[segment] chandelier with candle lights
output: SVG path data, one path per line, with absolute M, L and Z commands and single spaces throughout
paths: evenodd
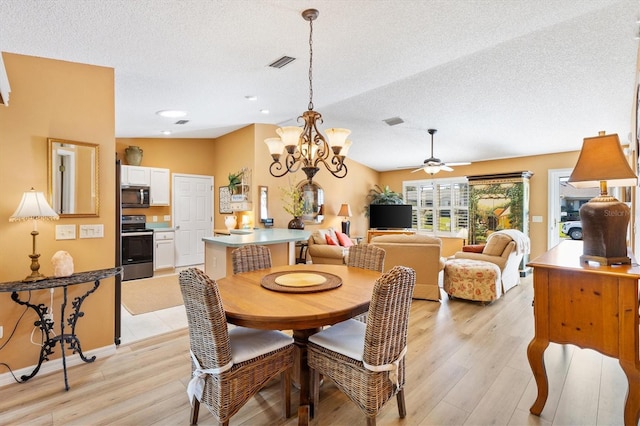
M 309 41 L 309 99 L 308 109 L 297 120 L 303 119 L 304 127 L 290 126 L 278 128 L 275 132 L 281 137 L 277 138 L 269 138 L 265 140 L 273 160 L 269 169 L 272 176 L 281 177 L 289 173 L 294 173 L 302 169 L 310 183 L 318 170 L 321 163 L 334 177 L 341 178 L 347 176 L 347 168 L 344 161 L 351 143 L 347 138 L 352 131 L 341 128 L 331 128 L 326 130 L 328 140 L 319 132 L 317 125 L 323 122 L 321 114 L 313 110 L 313 87 L 312 76 L 313 54 L 313 22 L 318 16 L 319 12 L 315 9 L 308 9 L 302 12 L 302 17 L 310 23 Z

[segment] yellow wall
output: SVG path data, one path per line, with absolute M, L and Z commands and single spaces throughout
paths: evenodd
M 500 160 L 477 162 L 467 166 L 456 166 L 453 172 L 440 172 L 434 177 L 443 178 L 523 171 L 529 170 L 534 173 L 530 180 L 530 220 L 529 227 L 532 247 L 530 258 L 534 258 L 547 251 L 548 209 L 548 169 L 573 168 L 577 160 L 579 151 L 559 153 L 545 155 L 513 158 Z M 389 185 L 394 191 L 402 192 L 402 180 L 426 179 L 428 175 L 420 173 L 411 174 L 408 170 L 381 173 L 380 184 Z M 543 222 L 531 222 L 531 216 L 543 216 Z
M 214 175 L 212 160 L 215 156 L 214 145 L 215 139 L 154 138 L 117 138 L 116 143 L 116 154 L 122 164 L 126 165 L 125 149 L 132 145 L 138 146 L 144 151 L 141 166 L 150 167 L 166 168 L 170 169 L 170 173 L 179 173 L 210 176 Z M 157 217 L 160 223 L 165 215 L 171 215 L 171 206 L 155 206 L 144 209 L 125 209 L 122 213 L 128 215 L 135 214 L 147 216 L 147 222 L 152 222 L 153 216 Z
M 99 166 L 99 178 L 100 216 L 92 218 L 63 218 L 54 222 L 38 222 L 37 250 L 40 254 L 41 273 L 52 275 L 51 257 L 58 250 L 67 250 L 74 259 L 75 272 L 113 267 L 115 263 L 115 200 L 113 188 L 115 184 L 114 153 L 115 142 L 114 127 L 114 69 L 13 54 L 3 53 L 4 62 L 12 90 L 9 107 L 0 106 L 0 185 L 2 192 L 0 199 L 0 282 L 20 280 L 30 273 L 28 256 L 32 251 L 31 222 L 8 222 L 17 207 L 23 192 L 33 187 L 47 195 L 47 138 L 52 137 L 69 140 L 93 143 L 100 145 Z M 9 293 L 0 293 L 0 323 L 4 328 L 4 336 L 0 341 L 0 346 L 5 344 L 14 327 L 18 322 L 16 333 L 0 353 L 0 362 L 8 363 L 13 370 L 37 363 L 39 349 L 28 341 L 37 316 L 30 310 L 20 319 L 24 308 L 11 301 Z M 77 331 L 84 351 L 113 344 L 114 302 L 114 279 L 106 279 L 94 294 L 87 298 L 82 309 L 86 314 L 78 323 Z M 105 238 L 55 241 L 55 227 L 57 225 L 103 224 Z M 32 292 L 31 303 L 49 303 L 49 290 Z M 58 331 L 61 288 L 54 293 L 54 319 Z M 69 301 L 86 291 L 90 284 L 69 287 Z M 59 357 L 59 347 L 56 346 L 53 358 Z M 0 373 L 6 373 L 5 367 L 0 367 Z
M 251 190 L 253 209 L 251 216 L 254 226 L 260 227 L 257 200 L 259 185 L 268 186 L 269 215 L 274 218 L 274 227 L 286 227 L 291 218 L 282 208 L 280 188 L 299 183 L 306 178 L 301 170 L 296 175 L 276 178 L 269 173 L 271 157 L 263 140 L 275 136 L 276 125 L 253 124 L 214 140 L 170 139 L 117 139 L 117 153 L 124 159 L 124 149 L 130 145 L 137 145 L 144 149 L 143 166 L 171 168 L 171 172 L 214 175 L 214 228 L 224 230 L 224 214 L 219 214 L 218 188 L 228 184 L 228 174 L 246 167 L 252 169 Z M 322 167 L 314 179 L 325 191 L 325 221 L 321 224 L 307 224 L 305 229 L 312 230 L 331 226 L 340 230 L 342 218 L 336 215 L 341 203 L 349 203 L 354 216 L 350 219 L 352 236 L 366 236 L 369 220 L 365 217 L 366 195 L 375 184 L 388 185 L 395 191 L 402 192 L 402 181 L 426 178 L 423 174 L 411 174 L 409 170 L 403 170 L 378 173 L 348 158 L 344 161 L 350 171 L 344 179 L 337 179 Z M 532 239 L 532 258 L 545 252 L 547 247 L 548 169 L 572 168 L 577 160 L 578 151 L 545 155 L 478 162 L 465 166 L 456 166 L 453 172 L 441 172 L 435 177 L 444 178 L 530 170 L 534 173 L 530 181 L 530 216 L 543 216 L 543 222 L 530 223 L 530 235 Z M 150 221 L 150 215 L 170 215 L 171 207 L 154 207 L 132 211 L 127 210 L 127 214 L 146 214 Z M 240 225 L 242 213 L 235 213 Z M 175 149 L 180 149 L 181 155 L 176 155 Z
M 275 136 L 276 126 L 260 124 L 252 125 L 216 139 L 128 138 L 114 139 L 114 69 L 5 53 L 4 61 L 12 88 L 10 108 L 0 106 L 0 187 L 4 190 L 0 202 L 0 281 L 20 280 L 30 272 L 28 256 L 31 252 L 30 223 L 10 223 L 8 219 L 17 206 L 23 192 L 32 187 L 47 192 L 47 137 L 100 144 L 99 175 L 100 217 L 68 219 L 39 223 L 38 250 L 41 254 L 41 271 L 48 276 L 52 274 L 51 257 L 57 250 L 66 250 L 74 257 L 75 271 L 113 267 L 115 259 L 115 218 L 119 211 L 115 204 L 115 157 L 125 159 L 124 151 L 128 145 L 137 145 L 144 149 L 143 166 L 169 168 L 171 172 L 215 176 L 214 218 L 217 229 L 224 227 L 224 215 L 219 214 L 218 188 L 228 184 L 227 175 L 244 167 L 252 168 L 251 188 L 255 212 L 258 185 L 269 187 L 269 212 L 277 227 L 286 227 L 291 217 L 282 209 L 279 188 L 302 181 L 305 177 L 301 171 L 292 177 L 274 178 L 268 171 L 271 159 L 263 139 Z M 342 218 L 335 215 L 342 203 L 349 203 L 354 215 L 351 219 L 351 236 L 365 236 L 369 221 L 364 215 L 367 194 L 374 185 L 388 185 L 395 191 L 402 192 L 402 180 L 414 180 L 420 177 L 407 171 L 377 172 L 347 158 L 348 175 L 343 179 L 336 179 L 322 167 L 314 180 L 325 190 L 325 222 L 319 225 L 306 225 L 309 230 L 331 226 L 339 229 Z M 530 216 L 543 216 L 543 223 L 531 223 L 532 258 L 546 251 L 547 219 L 547 170 L 573 167 L 577 159 L 577 151 L 539 156 L 480 162 L 455 168 L 453 173 L 440 173 L 439 178 L 530 170 L 535 173 L 531 180 Z M 83 310 L 86 314 L 77 325 L 84 351 L 113 344 L 114 303 L 113 278 L 104 281 L 96 293 L 86 299 Z M 0 353 L 0 362 L 6 362 L 14 369 L 36 364 L 38 351 L 29 341 L 35 315 L 28 312 L 20 321 L 13 339 Z M 55 224 L 104 224 L 105 238 L 99 239 L 55 240 Z M 0 323 L 4 328 L 4 338 L 0 340 L 3 345 L 24 310 L 9 299 L 9 294 L 0 293 Z M 126 213 L 164 216 L 171 214 L 171 207 L 155 207 Z M 39 291 L 32 295 L 32 302 L 48 304 L 49 291 Z M 70 297 L 80 294 L 87 286 L 70 288 Z M 59 289 L 55 295 L 56 320 L 61 297 Z
M 250 214 L 254 226 L 260 228 L 257 199 L 259 186 L 268 186 L 268 197 L 269 215 L 274 218 L 274 227 L 286 227 L 291 217 L 282 209 L 280 187 L 286 187 L 291 182 L 296 184 L 305 179 L 303 172 L 299 172 L 293 177 L 274 178 L 269 172 L 271 157 L 263 140 L 269 137 L 274 137 L 276 126 L 261 124 L 253 124 L 213 140 L 204 139 L 136 138 L 118 138 L 116 142 L 116 150 L 119 157 L 126 163 L 124 152 L 127 146 L 136 145 L 142 148 L 144 152 L 141 166 L 169 168 L 171 173 L 182 173 L 214 176 L 214 229 L 224 229 L 224 219 L 227 214 L 219 214 L 219 187 L 228 185 L 228 174 L 236 172 L 244 167 L 251 169 L 251 194 L 253 210 Z M 365 236 L 369 221 L 364 216 L 364 208 L 366 201 L 366 195 L 371 187 L 378 182 L 378 173 L 356 162 L 346 159 L 349 174 L 343 179 L 336 179 L 322 167 L 314 180 L 325 190 L 325 222 L 319 225 L 307 225 L 308 229 L 331 226 L 340 229 L 342 218 L 335 216 L 342 203 L 350 203 L 353 215 L 351 219 L 351 235 Z M 171 215 L 171 207 L 152 207 L 147 209 L 127 209 L 124 214 L 146 214 L 148 222 L 154 216 Z M 243 213 L 235 213 L 239 225 Z

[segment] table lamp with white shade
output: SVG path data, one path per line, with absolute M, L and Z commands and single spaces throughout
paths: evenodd
M 592 261 L 603 265 L 622 264 L 630 264 L 631 260 L 628 255 L 627 233 L 630 216 L 630 208 L 624 203 L 609 195 L 608 186 L 634 186 L 637 182 L 637 177 L 624 155 L 617 134 L 606 135 L 601 131 L 597 137 L 585 138 L 578 160 L 570 177 L 568 183 L 577 188 L 600 187 L 600 195 L 583 204 L 580 210 L 580 217 L 583 233 L 583 254 L 580 258 L 582 263 Z
M 468 239 L 468 229 L 462 226 L 456 235 L 457 238 L 459 238 L 463 239 L 463 246 L 464 244 L 465 246 Z
M 31 190 L 24 193 L 17 209 L 9 219 L 10 222 L 30 220 L 33 220 L 32 243 L 33 253 L 28 256 L 31 258 L 31 275 L 27 276 L 23 281 L 27 282 L 38 281 L 47 278 L 39 272 L 40 265 L 39 261 L 40 254 L 36 252 L 36 237 L 39 233 L 37 229 L 37 220 L 55 220 L 59 219 L 58 214 L 51 208 L 42 192 L 36 192 L 32 187 Z

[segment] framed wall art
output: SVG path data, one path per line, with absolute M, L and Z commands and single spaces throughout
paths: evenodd
M 233 212 L 231 208 L 231 194 L 229 190 L 228 186 L 220 186 L 219 189 L 219 214 L 228 214 Z

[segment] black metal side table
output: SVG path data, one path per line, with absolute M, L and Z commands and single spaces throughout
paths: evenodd
M 77 320 L 85 314 L 80 310 L 83 301 L 100 286 L 100 280 L 122 273 L 122 267 L 118 267 L 77 273 L 67 277 L 51 278 L 34 282 L 26 282 L 20 281 L 0 283 L 0 292 L 12 292 L 11 299 L 17 303 L 32 309 L 38 316 L 39 320 L 35 321 L 34 325 L 40 328 L 46 337 L 41 347 L 38 364 L 30 374 L 20 376 L 23 383 L 38 373 L 43 362 L 49 360 L 49 356 L 54 353 L 54 347 L 59 341 L 65 382 L 65 390 L 69 389 L 66 364 L 65 343 L 73 353 L 77 353 L 84 362 L 93 362 L 96 357 L 87 358 L 83 354 L 79 340 L 75 332 Z M 53 335 L 54 321 L 46 317 L 47 307 L 43 303 L 36 305 L 20 299 L 19 292 L 63 287 L 63 301 L 61 305 L 60 322 L 60 335 Z M 73 299 L 72 303 L 73 311 L 65 318 L 65 311 L 67 304 L 67 287 L 73 285 L 92 282 L 95 284 L 86 293 Z M 70 328 L 70 332 L 65 333 L 65 322 Z
M 306 264 L 307 258 L 306 260 L 307 254 L 308 242 L 306 241 L 297 241 L 295 244 L 296 248 L 299 248 L 299 254 L 297 258 L 296 259 L 296 264 Z

